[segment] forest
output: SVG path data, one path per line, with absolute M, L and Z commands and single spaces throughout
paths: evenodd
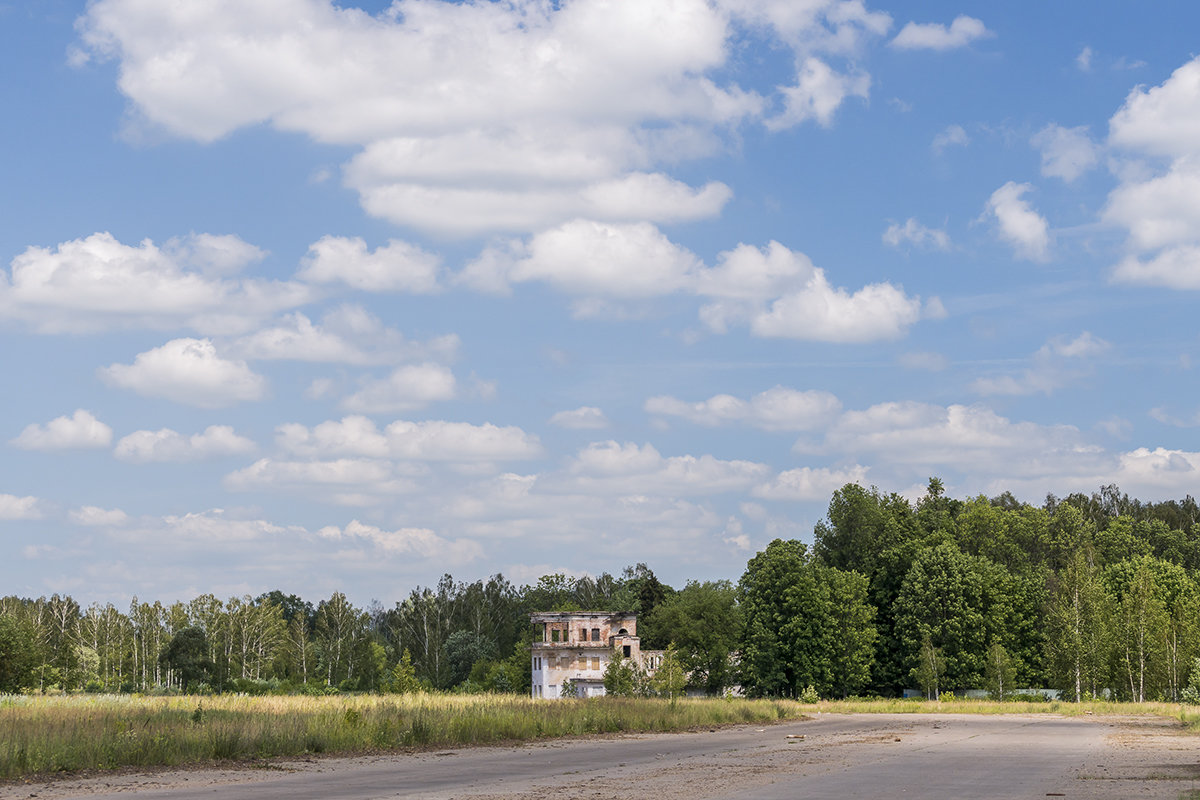
M 645 563 L 597 576 L 545 575 L 532 585 L 515 586 L 499 574 L 467 584 L 446 575 L 433 587 L 414 587 L 402 601 L 357 608 L 340 591 L 316 603 L 279 590 L 227 599 L 206 595 L 168 605 L 132 600 L 127 610 L 95 603 L 85 607 L 69 596 L 0 598 L 0 692 L 303 693 L 438 691 L 528 693 L 532 611 L 604 610 L 636 612 L 643 649 L 673 649 L 693 689 L 719 696 L 736 686 L 752 697 L 894 696 L 917 687 L 929 695 L 984 687 L 1000 699 L 1029 688 L 1057 688 L 1068 701 L 1104 696 L 1129 701 L 1200 702 L 1200 508 L 1190 496 L 1181 501 L 1142 503 L 1110 485 L 1091 495 L 1048 496 L 1040 506 L 1019 502 L 1011 495 L 947 498 L 940 480 L 931 477 L 926 494 L 916 501 L 850 483 L 835 492 L 810 544 L 777 539 L 750 559 L 739 581 L 690 581 L 678 589 L 662 583 Z

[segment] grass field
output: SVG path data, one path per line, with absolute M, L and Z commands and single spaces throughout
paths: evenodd
M 846 700 L 805 704 L 782 700 L 676 700 L 602 698 L 553 702 L 509 695 L 421 695 L 286 697 L 210 696 L 142 697 L 134 695 L 0 696 L 0 779 L 68 771 L 162 766 L 319 753 L 359 753 L 528 740 L 595 733 L 677 731 L 734 723 L 761 723 L 823 713 L 1035 713 L 1166 716 L 1200 730 L 1200 708 L 1161 703 L 1128 704 L 1103 702 L 1067 703 L 996 702 L 985 700 Z
M 362 753 L 428 746 L 449 746 L 615 732 L 677 731 L 730 723 L 757 723 L 802 717 L 804 707 L 792 701 L 680 699 L 673 703 L 665 700 L 604 698 L 551 702 L 510 695 L 420 695 L 288 697 L 211 696 L 145 697 L 124 695 L 14 696 L 0 698 L 0 778 L 90 769 L 165 765 L 321 753 Z

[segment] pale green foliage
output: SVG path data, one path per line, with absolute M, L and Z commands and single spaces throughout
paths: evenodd
M 665 651 L 662 663 L 650 680 L 654 693 L 673 700 L 684 692 L 687 682 L 687 675 L 682 665 L 678 654 L 673 643 Z
M 397 664 L 392 669 L 387 679 L 384 683 L 384 691 L 389 693 L 402 694 L 414 693 L 421 690 L 421 684 L 417 677 L 409 650 L 406 648 Z
M 1015 691 L 1016 667 L 1014 661 L 1003 646 L 997 642 L 992 645 L 988 652 L 985 670 L 985 685 L 992 698 L 1003 701 Z
M 929 699 L 936 700 L 940 698 L 939 689 L 939 684 L 946 671 L 946 664 L 945 659 L 940 649 L 933 646 L 930 636 L 927 632 L 923 638 L 919 653 L 917 665 L 912 672 L 912 676 Z

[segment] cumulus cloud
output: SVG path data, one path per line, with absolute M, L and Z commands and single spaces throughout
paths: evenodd
M 612 225 L 579 220 L 533 237 L 528 243 L 511 242 L 501 248 L 489 248 L 458 277 L 461 282 L 490 291 L 506 291 L 511 282 L 537 280 L 584 299 L 575 302 L 576 316 L 613 312 L 613 305 L 673 293 L 693 294 L 709 301 L 698 312 L 708 329 L 722 334 L 732 325 L 747 325 L 755 335 L 837 342 L 866 341 L 898 337 L 923 316 L 935 316 L 939 305 L 935 302 L 923 309 L 920 299 L 889 283 L 871 284 L 855 292 L 831 285 L 823 269 L 814 266 L 806 256 L 773 241 L 761 249 L 745 244 L 719 254 L 716 266 L 707 268 L 692 252 L 672 242 L 651 224 Z
M 668 396 L 651 397 L 644 403 L 647 413 L 681 418 L 699 425 L 715 426 L 733 423 L 740 423 L 771 431 L 797 431 L 814 429 L 831 421 L 841 411 L 841 402 L 831 393 L 817 390 L 801 391 L 777 386 L 745 400 L 728 395 L 718 395 L 703 401 L 690 403 Z
M 29 450 L 56 450 L 98 448 L 107 447 L 112 439 L 113 433 L 110 427 L 97 419 L 91 412 L 78 408 L 70 417 L 62 416 L 54 419 L 44 425 L 34 423 L 25 427 L 19 436 L 10 442 L 17 447 Z
M 1076 65 L 1080 71 L 1085 72 L 1091 71 L 1094 52 L 1090 46 L 1084 46 L 1077 55 L 1075 61 Z
M 398 367 L 385 378 L 366 380 L 358 391 L 343 399 L 342 406 L 347 410 L 364 413 L 380 413 L 401 412 L 424 408 L 432 403 L 453 399 L 457 393 L 456 379 L 452 371 L 443 365 L 431 363 Z
M 549 423 L 558 427 L 570 429 L 602 429 L 608 427 L 609 421 L 601 409 L 594 407 L 584 406 L 576 409 L 557 412 L 550 418 Z
M 100 376 L 109 384 L 150 397 L 161 397 L 179 403 L 205 408 L 223 408 L 240 402 L 259 400 L 265 395 L 267 384 L 263 377 L 251 371 L 245 362 L 222 359 L 211 341 L 185 338 L 172 340 L 160 347 L 138 354 L 132 365 L 114 364 L 99 370 Z
M 824 127 L 830 127 L 835 112 L 847 97 L 868 97 L 871 79 L 866 74 L 844 74 L 836 71 L 823 61 L 814 57 L 806 58 L 798 70 L 796 85 L 781 88 L 785 106 L 781 113 L 767 120 L 767 128 L 775 130 L 792 127 L 813 119 Z
M 187 436 L 166 428 L 155 431 L 141 430 L 128 435 L 119 440 L 114 450 L 115 458 L 137 463 L 162 462 L 183 462 L 216 457 L 247 454 L 254 451 L 257 445 L 251 440 L 236 434 L 231 426 L 213 424 L 200 433 Z
M 293 422 L 277 427 L 276 441 L 282 450 L 294 455 L 325 458 L 340 456 L 432 461 L 481 461 L 486 462 L 520 460 L 540 457 L 543 453 L 538 437 L 514 426 L 502 427 L 490 424 L 476 425 L 459 422 L 435 421 L 414 422 L 399 420 L 392 422 L 381 431 L 370 419 L 360 416 L 348 416 L 339 421 L 327 421 L 310 428 Z
M 870 77 L 848 67 L 863 40 L 886 33 L 891 17 L 867 10 L 861 0 L 837 0 L 813 4 L 680 0 L 617 4 L 587 0 L 567 4 L 410 2 L 374 16 L 324 0 L 283 0 L 257 13 L 229 0 L 186 9 L 169 4 L 148 9 L 137 0 L 100 0 L 90 5 L 78 24 L 82 41 L 73 60 L 116 59 L 120 64 L 118 87 L 131 103 L 134 119 L 184 138 L 210 142 L 243 127 L 265 124 L 322 141 L 361 148 L 345 168 L 345 178 L 368 212 L 399 224 L 458 233 L 541 230 L 580 216 L 607 222 L 701 219 L 719 212 L 730 192 L 720 183 L 692 187 L 665 174 L 663 166 L 712 153 L 732 126 L 758 120 L 776 129 L 812 120 L 825 125 L 847 97 L 865 96 Z M 731 42 L 748 30 L 790 50 L 795 64 L 796 83 L 777 87 L 769 98 L 736 85 L 729 76 Z
M 943 230 L 924 226 L 915 219 L 910 217 L 903 225 L 896 223 L 890 224 L 884 233 L 882 238 L 885 244 L 894 247 L 899 247 L 905 244 L 909 244 L 922 248 L 929 248 L 944 251 L 950 250 L 950 239 L 947 233 Z
M 410 555 L 422 558 L 436 558 L 441 563 L 460 566 L 484 555 L 479 543 L 465 539 L 449 540 L 426 528 L 402 528 L 394 530 L 386 530 L 353 520 L 343 527 L 329 526 L 317 530 L 317 536 L 333 542 L 369 542 L 390 555 Z
M 11 521 L 18 520 L 32 520 L 39 519 L 43 516 L 38 498 L 33 496 L 18 496 L 0 493 L 0 521 L 7 520 Z
M 561 489 L 588 494 L 654 494 L 676 496 L 697 495 L 743 490 L 764 477 L 769 470 L 765 464 L 739 460 L 725 461 L 709 455 L 664 457 L 650 444 L 621 443 L 610 441 L 591 443 L 570 461 L 565 475 L 556 477 Z
M 82 239 L 65 242 L 52 249 L 32 246 L 12 260 L 8 274 L 0 271 L 0 315 L 23 321 L 42 333 L 80 332 L 116 328 L 147 327 L 155 329 L 189 328 L 205 333 L 238 333 L 273 313 L 310 301 L 310 290 L 298 283 L 227 277 L 262 258 L 263 252 L 233 236 L 194 235 L 172 240 L 161 249 L 148 239 L 134 246 L 121 243 L 109 233 L 97 233 Z
M 92 527 L 108 527 L 124 525 L 128 520 L 128 515 L 120 509 L 106 509 L 95 506 L 84 506 L 77 509 L 71 510 L 68 515 L 69 519 L 75 524 Z
M 1010 181 L 992 193 L 985 211 L 994 217 L 1000 237 L 1014 247 L 1018 257 L 1041 262 L 1047 258 L 1050 244 L 1050 236 L 1048 222 L 1035 211 L 1023 195 L 1034 187 L 1029 184 L 1020 184 Z
M 1086 331 L 1073 339 L 1057 337 L 1049 341 L 1033 354 L 1031 366 L 1017 374 L 993 376 L 976 379 L 971 385 L 972 390 L 983 395 L 1026 395 L 1040 393 L 1048 395 L 1087 374 L 1081 367 L 1083 362 L 1106 353 L 1111 347 L 1110 343 Z
M 382 365 L 414 360 L 454 360 L 460 343 L 459 337 L 453 334 L 443 335 L 424 342 L 409 340 L 398 330 L 384 326 L 380 320 L 360 306 L 346 304 L 326 314 L 318 324 L 302 313 L 296 312 L 286 315 L 272 326 L 260 329 L 232 341 L 227 349 L 230 354 L 248 360 L 291 360 L 324 363 L 336 363 L 360 366 Z
M 1031 144 L 1041 152 L 1041 174 L 1062 179 L 1070 183 L 1096 166 L 1099 160 L 1100 151 L 1089 135 L 1087 126 L 1080 126 L 1073 128 L 1065 128 L 1054 123 L 1043 128 L 1031 138 Z
M 979 39 L 989 37 L 993 35 L 979 19 L 959 14 L 948 27 L 938 23 L 907 23 L 892 41 L 891 45 L 899 49 L 912 50 L 924 49 L 940 51 L 961 48 Z
M 932 141 L 931 147 L 934 152 L 939 154 L 949 147 L 964 147 L 970 143 L 970 137 L 962 126 L 957 124 L 952 124 L 936 135 Z
M 1135 88 L 1109 122 L 1109 144 L 1134 161 L 1134 168 L 1121 171 L 1122 180 L 1110 194 L 1102 218 L 1107 223 L 1129 230 L 1128 253 L 1116 266 L 1112 275 L 1113 281 L 1181 289 L 1200 288 L 1200 153 L 1200 56 L 1181 66 L 1160 86 Z
M 769 482 L 756 486 L 752 491 L 753 496 L 763 499 L 774 500 L 807 501 L 826 500 L 835 491 L 848 483 L 864 484 L 868 468 L 858 465 L 849 468 L 840 470 L 836 469 L 802 467 L 782 472 Z
M 303 280 L 319 283 L 342 283 L 359 290 L 371 292 L 391 291 L 427 294 L 439 290 L 440 261 L 439 257 L 407 242 L 391 239 L 388 244 L 369 251 L 363 239 L 329 236 L 325 236 L 311 246 L 297 277 Z
M 224 477 L 224 486 L 231 491 L 267 490 L 272 491 L 299 492 L 318 497 L 340 505 L 370 505 L 392 500 L 395 495 L 414 493 L 419 487 L 414 478 L 422 472 L 384 460 L 357 458 L 300 461 L 263 458 L 246 467 L 230 473 Z
M 855 292 L 831 285 L 823 269 L 814 266 L 804 254 L 792 251 L 777 242 L 760 249 L 744 244 L 718 255 L 718 264 L 700 275 L 697 292 L 713 300 L 699 310 L 701 319 L 714 332 L 723 332 L 732 324 L 746 323 L 757 336 L 835 342 L 858 342 L 897 338 L 922 317 L 921 298 L 906 295 L 903 290 L 889 283 L 870 284 Z

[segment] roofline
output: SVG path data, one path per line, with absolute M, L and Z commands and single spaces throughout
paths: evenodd
M 530 612 L 530 619 L 536 621 L 541 618 L 593 617 L 597 618 L 636 617 L 636 613 L 631 611 L 607 612 L 609 611 L 571 611 L 567 612 Z

